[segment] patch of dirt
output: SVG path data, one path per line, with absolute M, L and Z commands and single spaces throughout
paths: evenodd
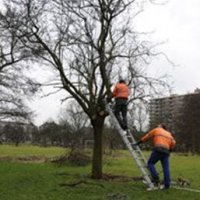
M 102 179 L 106 181 L 118 181 L 122 182 L 137 181 L 142 181 L 143 179 L 144 178 L 140 176 L 138 177 L 132 177 L 121 175 L 106 174 L 103 174 L 103 178 Z
M 85 184 L 90 185 L 95 185 L 101 187 L 105 188 L 104 187 L 104 185 L 100 183 L 96 183 L 84 180 L 79 180 L 81 181 L 77 181 L 70 183 L 60 183 L 59 185 L 62 187 L 67 187 L 65 186 L 70 187 L 74 187 Z
M 120 175 L 107 174 L 103 174 L 103 176 L 101 180 L 106 181 L 113 181 L 117 182 L 115 181 L 124 182 L 137 181 L 141 181 L 144 179 L 141 177 L 131 177 Z M 101 187 L 105 187 L 104 186 L 101 181 L 99 182 L 97 182 L 93 179 L 91 179 L 91 175 L 87 175 L 85 178 L 85 179 L 80 180 L 76 180 L 72 182 L 68 183 L 64 183 L 58 184 L 62 187 L 64 186 L 71 187 L 75 187 L 80 185 L 87 184 L 97 185 Z
M 90 162 L 91 164 L 91 158 L 87 155 L 81 152 L 73 151 L 75 152 L 71 152 L 69 155 L 65 155 L 55 159 L 56 160 L 52 160 L 52 162 L 57 164 L 62 165 L 66 163 L 67 161 L 72 164 L 76 166 L 85 166 L 89 164 Z
M 4 157 L 0 157 L 0 161 L 7 161 L 16 162 L 29 163 L 33 163 L 31 162 L 38 163 L 43 163 L 49 161 L 47 160 L 51 160 L 49 158 L 38 156 L 24 156 L 18 157 L 6 156 L 2 156 Z

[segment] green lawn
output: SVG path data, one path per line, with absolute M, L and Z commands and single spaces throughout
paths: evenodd
M 143 200 L 169 200 L 167 199 L 175 200 L 179 199 L 196 200 L 200 200 L 200 193 L 191 192 L 172 188 L 166 191 L 157 191 L 145 192 L 145 185 L 139 181 L 132 181 L 123 179 L 113 180 L 101 180 L 97 181 L 87 178 L 91 170 L 91 166 L 81 167 L 73 166 L 69 164 L 61 165 L 57 165 L 50 162 L 22 162 L 10 158 L 14 158 L 28 156 L 47 157 L 47 158 L 59 156 L 65 153 L 67 150 L 60 148 L 44 148 L 32 146 L 22 146 L 18 147 L 3 145 L 0 148 L 0 158 L 7 156 L 12 160 L 10 161 L 6 160 L 0 161 L 0 200 L 136 200 L 134 199 Z M 196 156 L 182 156 L 174 154 L 171 157 L 171 167 L 172 175 L 174 180 L 180 177 L 189 180 L 191 184 L 190 188 L 200 189 L 200 178 L 199 174 L 200 164 L 200 157 Z M 116 175 L 121 175 L 131 177 L 137 177 L 141 175 L 127 151 L 117 151 L 114 156 L 104 156 L 104 173 Z M 80 183 L 72 187 L 68 184 L 74 184 L 79 182 Z M 148 156 L 149 152 L 144 153 Z
M 18 147 L 14 145 L 0 145 L 0 157 L 6 156 L 13 157 L 13 158 L 16 157 L 34 156 L 38 156 L 43 157 L 41 156 L 47 157 L 51 157 L 58 156 L 66 152 L 66 149 L 58 147 L 41 147 L 37 146 L 23 145 L 19 145 Z

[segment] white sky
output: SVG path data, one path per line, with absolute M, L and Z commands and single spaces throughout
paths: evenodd
M 169 0 L 168 4 L 161 6 L 151 5 L 147 6 L 144 12 L 139 17 L 142 21 L 142 23 L 138 23 L 138 27 L 143 30 L 153 30 L 157 31 L 154 34 L 155 41 L 167 41 L 167 43 L 163 45 L 162 49 L 177 66 L 176 68 L 171 67 L 167 67 L 166 63 L 164 63 L 157 61 L 153 63 L 155 64 L 160 71 L 167 71 L 173 78 L 174 83 L 173 86 L 173 93 L 182 94 L 194 91 L 198 86 L 200 89 L 200 65 L 199 67 L 200 59 L 200 0 Z
M 200 0 L 169 0 L 168 4 L 161 6 L 148 4 L 145 9 L 145 11 L 138 16 L 137 29 L 143 31 L 154 31 L 153 40 L 158 41 L 169 41 L 162 46 L 162 50 L 166 53 L 173 62 L 179 66 L 176 67 L 169 67 L 166 62 L 155 60 L 153 64 L 157 70 L 153 73 L 158 73 L 165 71 L 172 76 L 174 82 L 173 87 L 173 93 L 182 94 L 190 92 L 199 87 L 200 88 L 200 25 Z M 61 105 L 60 100 L 61 95 L 54 95 L 52 96 L 43 98 L 34 102 L 31 102 L 31 106 L 35 111 L 37 115 L 35 122 L 38 126 L 39 125 L 51 118 L 55 120 L 60 110 Z

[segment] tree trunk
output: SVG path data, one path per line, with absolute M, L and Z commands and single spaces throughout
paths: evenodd
M 104 122 L 105 118 L 103 117 L 98 117 L 94 120 L 92 120 L 92 124 L 94 132 L 94 139 L 93 154 L 92 171 L 92 178 L 97 179 L 101 179 L 102 177 L 102 149 L 103 131 Z

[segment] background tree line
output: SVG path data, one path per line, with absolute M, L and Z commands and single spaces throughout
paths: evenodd
M 49 146 L 60 146 L 69 148 L 73 151 L 76 150 L 80 151 L 81 149 L 88 148 L 93 148 L 93 132 L 91 127 L 81 127 L 76 133 L 73 129 L 73 125 L 68 123 L 63 124 L 61 123 L 57 123 L 53 121 L 49 121 L 44 123 L 39 127 L 37 127 L 32 124 L 26 124 L 13 122 L 9 122 L 0 129 L 0 140 L 1 144 L 14 144 L 17 146 L 20 144 L 30 144 L 42 146 L 46 147 Z M 104 151 L 111 151 L 116 149 L 125 148 L 122 141 L 115 129 L 109 128 L 105 128 L 104 133 Z
M 92 127 L 90 126 L 88 118 L 77 103 L 71 101 L 67 108 L 60 112 L 59 118 L 59 122 L 57 123 L 53 121 L 48 121 L 44 123 L 39 127 L 34 126 L 33 124 L 16 122 L 8 123 L 0 128 L 0 133 L 1 143 L 13 143 L 18 146 L 21 143 L 29 143 L 37 145 L 47 146 L 51 145 L 67 147 L 73 151 L 78 149 L 79 150 L 85 148 L 92 148 L 94 140 Z M 177 141 L 176 152 L 183 152 L 200 153 L 199 149 L 200 137 L 199 139 L 200 126 L 199 122 L 200 114 L 200 93 L 194 93 L 185 95 L 182 105 L 174 122 L 175 132 L 175 137 Z M 103 146 L 104 152 L 111 152 L 115 149 L 123 149 L 125 147 L 119 135 L 110 121 L 107 121 L 103 133 Z M 129 109 L 131 118 L 129 116 L 129 123 L 137 124 L 137 128 L 130 125 L 135 138 L 139 139 L 144 132 L 145 127 L 141 125 L 146 123 L 147 114 L 144 114 L 144 108 L 141 110 L 141 108 L 136 112 L 137 108 Z M 149 144 L 141 147 L 145 149 L 150 149 Z M 138 120 L 142 123 L 138 124 Z
M 55 122 L 50 120 L 37 127 L 34 124 L 14 122 L 4 122 L 5 126 L 1 126 L 3 122 L 0 122 L 0 137 L 2 143 L 13 143 L 17 145 L 20 143 L 29 143 L 37 145 L 47 146 L 51 145 L 60 146 L 71 148 L 71 150 L 79 150 L 85 148 L 92 148 L 94 143 L 93 132 L 92 128 L 88 122 L 89 121 L 87 115 L 82 111 L 80 106 L 76 102 L 72 101 L 65 109 L 62 109 L 58 117 L 60 122 Z M 105 126 L 103 135 L 104 147 L 104 151 L 109 150 L 107 151 L 111 151 L 115 149 L 124 148 L 124 145 L 120 137 L 112 124 L 109 120 Z

